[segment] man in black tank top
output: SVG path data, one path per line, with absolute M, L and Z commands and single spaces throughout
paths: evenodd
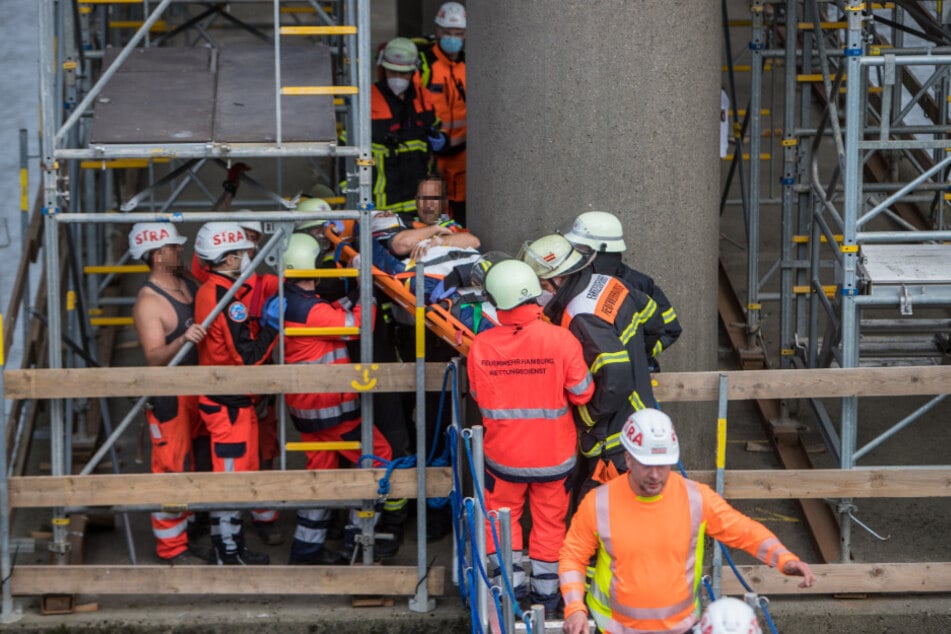
M 129 234 L 130 255 L 149 264 L 150 276 L 137 295 L 133 311 L 135 326 L 148 366 L 166 366 L 187 342 L 198 343 L 205 335 L 204 328 L 194 322 L 194 296 L 197 285 L 181 275 L 185 237 L 179 235 L 174 225 L 167 223 L 137 223 Z M 192 471 L 194 466 L 193 440 L 200 432 L 200 420 L 197 407 L 197 396 L 165 396 L 151 398 L 146 413 L 152 446 L 151 468 L 153 473 L 172 473 Z M 187 533 L 189 512 L 154 512 L 152 516 L 153 533 L 156 539 L 156 553 L 161 560 L 173 564 L 203 564 L 210 560 L 211 552 L 190 546 Z M 180 365 L 197 365 L 197 348 L 193 347 Z

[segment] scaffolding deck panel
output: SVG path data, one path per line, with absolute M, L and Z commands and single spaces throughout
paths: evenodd
M 96 102 L 90 141 L 94 144 L 152 144 L 194 142 L 276 142 L 274 59 L 273 48 L 265 44 L 215 49 L 148 48 L 135 50 L 103 90 Z M 282 140 L 288 142 L 316 141 L 331 142 L 337 136 L 331 96 L 308 96 L 282 98 Z M 328 85 L 332 84 L 330 50 L 323 45 L 282 46 L 281 60 L 283 85 Z M 117 53 L 112 52 L 105 62 L 112 63 Z
M 887 245 L 867 244 L 862 246 L 863 268 L 870 282 L 877 285 L 930 284 L 951 284 L 951 245 L 935 244 L 909 244 Z

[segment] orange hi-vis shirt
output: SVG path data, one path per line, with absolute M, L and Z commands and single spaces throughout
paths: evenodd
M 565 603 L 565 618 L 587 606 L 599 629 L 614 634 L 683 633 L 699 620 L 698 586 L 703 562 L 703 543 L 705 533 L 731 547 L 744 550 L 770 566 L 782 569 L 788 561 L 799 561 L 766 527 L 737 511 L 708 486 L 684 478 L 672 471 L 662 493 L 652 498 L 641 498 L 634 493 L 625 474 L 592 491 L 585 497 L 573 519 L 560 553 L 559 578 Z M 597 555 L 594 577 L 586 598 L 584 589 L 586 566 L 595 551 Z

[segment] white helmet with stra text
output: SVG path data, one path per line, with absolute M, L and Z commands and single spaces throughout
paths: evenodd
M 592 262 L 594 254 L 586 247 L 574 247 L 564 236 L 557 234 L 552 234 L 541 237 L 533 242 L 525 242 L 517 258 L 530 265 L 540 279 L 549 279 L 561 276 L 566 276 L 581 270 Z
M 621 436 L 621 443 L 634 459 L 639 463 L 646 466 L 654 466 L 675 465 L 679 459 L 679 442 L 671 420 L 666 414 L 656 409 L 646 408 L 633 413 L 629 416 L 622 429 Z
M 626 247 L 623 237 L 623 228 L 617 217 L 609 212 L 601 211 L 591 211 L 580 214 L 573 223 L 571 228 L 564 236 L 574 245 L 585 245 L 597 252 L 618 253 L 626 251 Z
M 439 9 L 434 20 L 436 25 L 445 28 L 450 28 L 467 29 L 467 18 L 466 11 L 463 5 L 457 2 L 445 2 Z
M 532 269 L 525 263 L 518 260 L 510 259 L 492 264 L 485 276 L 485 290 L 492 302 L 498 309 L 505 310 L 512 309 L 520 305 L 533 301 L 543 293 L 538 278 Z
M 754 611 L 749 605 L 738 599 L 731 597 L 721 597 L 707 606 L 700 623 L 700 634 L 763 634 Z
M 238 224 L 234 222 L 208 222 L 201 227 L 196 237 L 195 251 L 200 258 L 211 263 L 217 263 L 228 253 L 235 251 L 252 249 L 256 247 L 255 243 L 248 239 L 244 229 Z
M 130 256 L 135 259 L 140 259 L 147 253 L 169 244 L 183 245 L 187 240 L 185 236 L 180 236 L 175 226 L 169 223 L 157 222 L 147 222 L 134 224 L 128 236 Z

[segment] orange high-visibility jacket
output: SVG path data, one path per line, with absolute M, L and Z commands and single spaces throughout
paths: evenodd
M 651 498 L 641 498 L 634 493 L 625 474 L 592 491 L 585 497 L 573 519 L 560 553 L 559 578 L 565 602 L 565 617 L 585 609 L 585 601 L 598 627 L 607 632 L 683 632 L 699 619 L 698 587 L 703 560 L 703 540 L 706 533 L 731 547 L 744 550 L 770 566 L 782 568 L 789 561 L 799 561 L 766 527 L 735 510 L 708 486 L 671 473 L 662 494 Z M 594 577 L 586 598 L 584 586 L 586 566 L 595 551 L 597 555 Z
M 593 380 L 587 369 L 579 342 L 560 328 L 541 320 L 541 306 L 531 304 L 498 311 L 500 325 L 478 334 L 473 341 L 467 363 L 471 393 L 479 405 L 485 427 L 484 449 L 486 468 L 504 480 L 517 482 L 550 481 L 565 477 L 572 471 L 576 461 L 576 430 L 569 404 L 580 405 L 591 399 L 594 388 Z

